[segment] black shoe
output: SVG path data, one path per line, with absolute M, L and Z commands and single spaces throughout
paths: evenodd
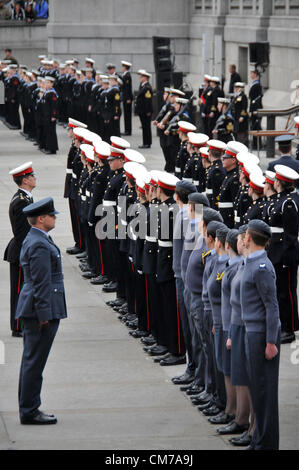
M 204 410 L 210 408 L 214 403 L 212 399 L 211 401 L 204 404 L 202 404 L 198 406 L 197 407 L 198 410 L 202 412 Z M 196 403 L 193 403 L 193 400 L 191 400 L 194 405 Z
M 152 147 L 149 145 L 141 145 L 137 147 L 140 149 L 148 149 Z
M 212 400 L 213 396 L 205 391 L 202 391 L 204 392 L 197 394 L 199 395 L 193 396 L 191 394 L 190 398 L 195 401 L 196 399 L 196 403 L 193 403 L 197 405 L 198 405 L 207 403 Z
M 94 278 L 95 274 L 94 272 L 88 271 L 84 271 L 82 275 L 83 278 L 86 279 L 90 279 Z
M 189 384 L 180 386 L 180 390 L 183 392 L 185 392 L 189 389 L 194 385 L 195 385 L 194 382 L 192 382 Z
M 156 346 L 149 347 L 147 351 L 150 356 L 160 356 L 166 354 L 168 352 L 166 347 L 158 345 Z M 144 349 L 145 351 L 145 348 Z
M 222 412 L 217 415 L 208 419 L 208 421 L 212 424 L 228 424 L 235 419 L 235 416 L 233 415 L 228 415 L 227 413 L 223 412 Z
M 12 337 L 23 337 L 23 335 L 21 331 L 12 331 Z
M 184 364 L 186 363 L 186 356 L 184 355 L 170 355 L 170 356 L 164 359 L 164 358 L 160 361 L 160 365 L 163 366 L 170 366 Z
M 235 446 L 246 447 L 250 445 L 252 440 L 252 436 L 250 435 L 248 431 L 246 431 L 239 437 L 233 437 L 229 439 L 229 442 L 233 445 Z
M 281 335 L 280 343 L 283 344 L 292 343 L 296 338 L 294 333 L 292 332 L 282 332 Z
M 101 285 L 106 283 L 110 280 L 105 276 L 100 275 L 96 277 L 95 277 L 90 280 L 90 283 L 94 285 Z
M 233 421 L 232 422 L 225 426 L 221 427 L 216 430 L 219 434 L 223 435 L 230 434 L 241 434 L 248 430 L 249 426 L 249 424 L 244 426 L 244 425 L 241 426 L 236 423 L 237 422 Z
M 131 329 L 137 330 L 138 326 L 138 320 L 136 317 L 136 319 L 132 321 L 128 321 L 126 322 L 126 326 Z
M 189 374 L 185 372 L 183 375 L 174 377 L 171 379 L 173 383 L 173 384 L 177 385 L 181 385 L 190 384 L 193 382 L 194 378 L 194 376 L 192 376 Z
M 87 259 L 87 252 L 85 251 L 80 250 L 79 252 L 80 253 L 76 255 L 76 258 L 81 260 L 83 259 Z
M 79 255 L 77 254 L 82 253 L 82 251 L 79 247 L 73 246 L 75 247 L 68 248 L 66 249 L 66 253 L 72 255 Z
M 45 425 L 56 424 L 57 422 L 57 418 L 53 415 L 48 415 L 40 411 L 36 414 L 36 416 L 28 418 L 21 418 L 20 420 L 21 424 L 26 425 Z
M 113 303 L 113 307 L 119 306 L 120 307 L 126 305 L 127 305 L 126 300 L 123 298 L 116 298 Z
M 186 394 L 189 396 L 198 395 L 203 394 L 201 393 L 205 390 L 204 386 L 198 385 L 192 385 L 187 391 L 186 389 Z
M 129 310 L 128 312 L 128 306 L 124 305 L 126 306 L 124 306 L 120 308 L 119 307 L 118 314 L 119 312 L 121 316 L 125 316 L 124 315 L 128 314 Z
M 56 151 L 46 150 L 43 152 L 47 155 L 55 155 L 56 153 Z
M 172 355 L 168 352 L 165 353 L 165 354 L 158 357 L 154 357 L 153 361 L 156 363 L 160 363 L 161 361 L 162 360 L 167 358 L 171 356 Z
M 148 333 L 145 331 L 140 330 L 136 329 L 138 330 L 129 331 L 129 333 L 132 337 L 136 338 L 140 338 L 145 336 Z
M 222 410 L 218 408 L 215 404 L 212 404 L 211 406 L 203 410 L 202 409 L 202 413 L 206 416 L 216 416 L 220 414 Z
M 141 341 L 144 345 L 148 346 L 152 346 L 156 344 L 156 342 L 155 338 L 151 335 L 147 336 L 146 336 L 142 338 L 141 337 Z
M 112 281 L 108 284 L 104 284 L 104 286 L 102 290 L 102 292 L 111 293 L 116 292 L 117 290 L 118 285 L 117 282 L 112 282 Z

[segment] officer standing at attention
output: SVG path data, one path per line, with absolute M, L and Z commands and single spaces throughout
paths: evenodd
M 19 259 L 22 243 L 28 232 L 30 227 L 22 211 L 27 206 L 33 202 L 31 191 L 36 187 L 36 178 L 32 166 L 32 162 L 28 162 L 9 172 L 13 177 L 14 181 L 17 185 L 19 189 L 14 195 L 9 206 L 9 215 L 14 237 L 10 241 L 4 253 L 4 260 L 10 262 L 10 320 L 12 336 L 17 337 L 22 336 L 19 320 L 15 320 L 15 313 L 19 295 L 23 282 L 23 273 L 21 268 Z
M 278 143 L 278 148 L 282 158 L 270 162 L 267 169 L 271 171 L 275 172 L 275 165 L 283 165 L 293 169 L 299 174 L 299 161 L 292 157 L 292 141 L 295 137 L 291 135 L 284 135 L 276 138 L 274 142 Z M 296 181 L 296 188 L 299 188 L 299 181 Z
M 246 356 L 249 375 L 249 386 L 251 394 L 256 422 L 255 428 L 250 446 L 250 450 L 278 450 L 279 446 L 278 384 L 279 366 L 280 330 L 279 309 L 276 292 L 276 279 L 274 267 L 268 257 L 265 249 L 271 237 L 271 229 L 266 223 L 260 220 L 250 220 L 245 238 L 245 243 L 248 253 L 241 281 L 241 298 L 242 316 L 245 326 L 245 340 Z
M 261 118 L 257 117 L 254 112 L 263 107 L 262 102 L 263 92 L 262 87 L 260 83 L 258 71 L 254 68 L 250 73 L 250 75 L 252 82 L 249 93 L 250 107 L 249 105 L 250 122 L 250 126 L 251 130 L 261 130 Z M 253 137 L 253 149 L 257 149 L 257 137 Z
M 121 87 L 124 115 L 124 128 L 125 130 L 124 135 L 132 135 L 132 104 L 133 100 L 132 79 L 130 69 L 133 65 L 129 62 L 125 61 L 121 61 L 122 67 L 122 76 L 121 78 L 123 82 L 122 89 Z
M 143 144 L 138 148 L 150 148 L 152 143 L 151 120 L 152 115 L 153 111 L 153 106 L 152 99 L 153 93 L 152 88 L 149 82 L 150 74 L 144 70 L 139 70 L 138 73 L 140 81 L 140 87 L 136 98 L 135 109 L 136 112 L 139 116 L 141 123 L 142 127 L 143 139 Z
M 46 414 L 39 410 L 41 403 L 40 397 L 42 382 L 42 374 L 53 342 L 59 326 L 60 319 L 66 318 L 67 314 L 60 251 L 48 234 L 55 226 L 57 212 L 54 207 L 53 199 L 49 197 L 35 203 L 31 204 L 23 209 L 24 214 L 28 219 L 31 228 L 23 243 L 20 258 L 21 265 L 24 272 L 24 283 L 20 295 L 15 318 L 22 320 L 24 347 L 19 379 L 19 411 L 21 424 L 43 425 L 48 424 L 56 424 L 57 420 L 55 416 Z

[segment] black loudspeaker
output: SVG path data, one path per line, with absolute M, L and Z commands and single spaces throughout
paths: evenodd
M 153 37 L 153 51 L 155 67 L 156 71 L 166 72 L 172 70 L 171 52 L 170 45 L 170 39 L 162 37 Z
M 250 63 L 254 63 L 258 65 L 268 65 L 269 63 L 269 56 L 270 46 L 268 42 L 258 42 L 254 43 L 250 43 L 249 45 L 250 59 Z

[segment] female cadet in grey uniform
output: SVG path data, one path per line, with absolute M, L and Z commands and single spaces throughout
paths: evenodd
M 231 348 L 231 384 L 236 387 L 236 414 L 235 423 L 242 427 L 247 428 L 242 435 L 238 437 L 233 437 L 229 439 L 230 443 L 236 446 L 247 446 L 250 444 L 254 427 L 254 417 L 249 388 L 249 380 L 246 367 L 245 342 L 245 327 L 241 317 L 240 288 L 241 280 L 245 264 L 244 259 L 247 255 L 247 251 L 244 244 L 244 240 L 248 225 L 242 225 L 238 231 L 238 244 L 237 246 L 238 252 L 242 257 L 235 275 L 231 284 L 231 292 L 230 301 L 232 309 L 230 329 L 226 346 Z M 249 417 L 250 415 L 250 428 L 248 429 Z
M 266 223 L 260 220 L 253 220 L 249 222 L 245 238 L 245 245 L 249 252 L 246 262 L 241 282 L 241 299 L 242 317 L 245 324 L 245 343 L 247 363 L 249 375 L 249 382 L 256 422 L 252 440 L 250 448 L 254 450 L 277 450 L 279 446 L 278 386 L 279 366 L 280 331 L 279 308 L 277 299 L 275 270 L 266 253 L 265 249 L 271 236 L 271 229 Z

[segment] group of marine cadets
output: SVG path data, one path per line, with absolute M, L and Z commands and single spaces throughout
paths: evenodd
M 102 292 L 117 292 L 116 299 L 106 303 L 119 313 L 119 319 L 128 326 L 130 335 L 141 340 L 146 353 L 163 367 L 187 363 L 186 373 L 173 379 L 214 425 L 223 425 L 216 429 L 221 434 L 234 436 L 229 439 L 232 444 L 257 449 L 277 449 L 279 436 L 278 425 L 278 376 L 280 343 L 293 341 L 298 326 L 297 293 L 298 216 L 299 198 L 294 189 L 299 173 L 292 168 L 291 143 L 284 135 L 278 143 L 282 156 L 273 170 L 263 175 L 258 159 L 244 144 L 234 141 L 226 143 L 197 132 L 195 126 L 186 120 L 177 122 L 180 147 L 175 165 L 176 176 L 165 171 L 146 171 L 145 158 L 141 153 L 131 149 L 128 141 L 112 135 L 110 145 L 80 122 L 69 118 L 69 135 L 72 141 L 68 157 L 65 194 L 69 202 L 75 246 L 66 251 L 78 257 L 83 276 L 93 284 L 103 285 Z
M 130 69 L 132 64 L 126 61 L 122 61 L 122 73 L 115 74 L 116 65 L 110 63 L 106 65 L 107 72 L 95 71 L 94 66 L 95 61 L 91 58 L 86 58 L 85 68 L 79 70 L 77 59 L 69 60 L 62 64 L 55 61 L 46 59 L 45 56 L 40 56 L 40 67 L 29 72 L 26 66 L 14 64 L 0 64 L 0 79 L 4 82 L 5 92 L 5 104 L 4 115 L 7 125 L 12 129 L 21 129 L 19 107 L 21 106 L 24 122 L 22 135 L 28 140 L 34 142 L 43 153 L 50 154 L 55 154 L 58 149 L 56 130 L 56 124 L 67 126 L 67 117 L 72 115 L 76 119 L 87 123 L 89 128 L 101 136 L 105 141 L 110 142 L 111 135 L 120 136 L 120 118 L 123 111 L 124 119 L 125 135 L 132 135 L 132 117 L 133 101 L 132 80 Z M 140 119 L 143 132 L 143 143 L 142 147 L 149 148 L 152 142 L 151 129 L 151 119 L 153 110 L 152 97 L 152 89 L 149 83 L 150 74 L 144 70 L 138 70 L 140 86 L 136 95 L 135 110 Z

